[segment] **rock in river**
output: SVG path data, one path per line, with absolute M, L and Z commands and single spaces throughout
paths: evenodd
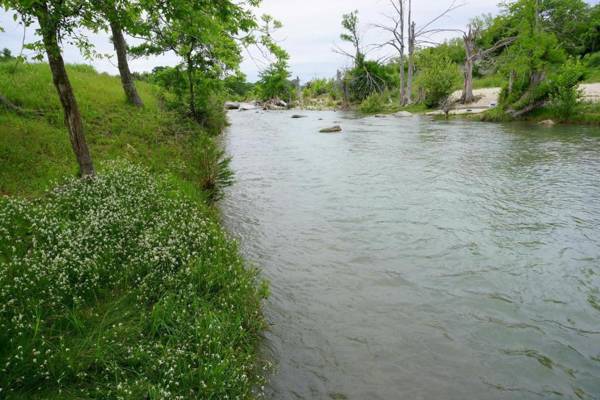
M 538 125 L 548 127 L 552 127 L 556 125 L 556 123 L 552 120 L 548 119 L 550 120 L 545 120 L 538 123 Z
M 290 117 L 294 119 L 307 118 L 307 117 L 308 116 L 304 115 L 295 114 Z
M 341 126 L 337 125 L 332 127 L 326 128 L 324 128 L 319 131 L 322 133 L 335 133 L 342 132 L 342 130 Z

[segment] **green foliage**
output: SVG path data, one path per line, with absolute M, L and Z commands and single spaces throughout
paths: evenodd
M 263 25 L 261 28 L 262 36 L 261 40 L 263 44 L 276 59 L 264 70 L 259 73 L 260 78 L 256 85 L 256 91 L 261 100 L 281 99 L 290 102 L 294 100 L 296 96 L 296 91 L 294 86 L 290 80 L 291 74 L 289 67 L 289 54 L 273 40 L 272 36 L 274 30 L 281 28 L 283 24 L 266 15 L 262 17 Z
M 457 81 L 460 79 L 460 72 L 458 66 L 451 61 L 449 57 L 433 52 L 428 54 L 422 53 L 417 61 L 417 64 L 420 72 L 417 78 L 417 86 L 424 91 L 425 95 L 424 102 L 426 106 L 431 107 L 438 106 L 443 101 L 448 98 L 453 91 Z
M 388 92 L 384 92 L 382 93 L 374 93 L 370 95 L 360 104 L 359 111 L 364 114 L 374 114 L 379 113 L 385 111 L 387 106 L 390 102 L 390 96 Z
M 209 202 L 213 203 L 222 199 L 224 194 L 224 189 L 232 184 L 234 179 L 234 175 L 230 167 L 231 158 L 226 156 L 224 151 L 213 144 L 207 137 L 196 144 L 196 148 L 194 152 L 195 161 L 200 172 L 199 182 L 200 186 L 208 195 Z
M 349 89 L 351 100 L 356 101 L 362 101 L 374 93 L 382 93 L 388 89 L 399 86 L 399 78 L 397 73 L 398 65 L 393 63 L 385 65 L 376 61 L 363 61 L 358 65 L 346 73 L 345 79 Z
M 201 95 L 194 97 L 194 107 L 195 113 L 192 117 L 204 128 L 206 132 L 213 136 L 221 133 L 227 123 L 225 111 L 223 107 L 224 100 L 227 95 L 227 90 L 224 81 L 198 72 L 192 78 L 193 86 Z M 189 78 L 180 66 L 175 67 L 159 67 L 155 68 L 149 78 L 150 82 L 154 83 L 166 90 L 163 93 L 163 98 L 168 108 L 182 114 L 187 114 L 189 111 L 189 105 L 191 101 L 189 90 Z
M 106 163 L 96 179 L 69 179 L 39 199 L 31 201 L 6 198 L 0 200 L 0 383 L 3 398 L 54 399 L 103 399 L 230 398 L 251 399 L 262 382 L 257 354 L 259 335 L 264 326 L 260 310 L 260 298 L 267 292 L 259 287 L 255 271 L 245 268 L 236 246 L 210 217 L 207 209 L 183 196 L 170 176 L 154 176 L 143 169 L 126 162 Z
M 13 60 L 14 58 L 12 55 L 11 51 L 7 48 L 4 48 L 0 54 L 0 62 L 4 62 L 6 61 Z
M 139 92 L 146 106 L 141 110 L 125 104 L 119 79 L 94 72 L 90 67 L 68 66 L 68 70 L 81 110 L 85 125 L 88 142 L 97 161 L 124 158 L 142 164 L 157 173 L 168 172 L 176 176 L 195 193 L 202 195 L 199 184 L 202 175 L 194 153 L 195 145 L 206 133 L 197 123 L 181 116 L 177 111 L 165 109 L 162 104 L 174 101 L 174 95 L 153 85 L 138 81 Z M 0 164 L 11 168 L 0 168 L 0 193 L 26 195 L 38 194 L 48 189 L 53 182 L 65 175 L 75 175 L 77 167 L 64 126 L 64 120 L 59 101 L 56 96 L 48 66 L 44 64 L 23 64 L 12 74 L 13 63 L 0 63 L 0 91 L 12 102 L 24 108 L 43 112 L 43 117 L 23 117 L 0 109 Z
M 340 96 L 337 89 L 336 91 L 336 85 L 334 79 L 315 79 L 305 84 L 303 91 L 303 96 L 306 98 L 312 98 L 328 95 L 334 99 Z
M 587 55 L 584 59 L 584 60 L 586 64 L 589 68 L 600 68 L 600 51 Z
M 278 98 L 287 101 L 293 100 L 295 96 L 295 88 L 289 79 L 292 73 L 289 70 L 287 59 L 283 58 L 278 60 L 270 65 L 265 70 L 260 72 L 260 78 L 257 84 L 257 90 L 261 100 L 268 100 Z
M 550 107 L 561 120 L 567 120 L 575 114 L 582 97 L 582 91 L 578 88 L 578 84 L 582 81 L 585 73 L 585 69 L 581 63 L 577 61 L 570 60 L 561 67 L 561 69 L 549 81 L 549 89 Z
M 243 73 L 239 72 L 235 74 L 227 76 L 224 80 L 224 84 L 227 95 L 229 99 L 234 100 L 245 100 L 250 96 L 254 89 L 254 84 L 247 82 L 246 77 Z

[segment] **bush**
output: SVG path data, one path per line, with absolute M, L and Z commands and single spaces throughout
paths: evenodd
M 363 61 L 356 67 L 349 71 L 346 75 L 345 79 L 348 85 L 351 100 L 358 101 L 362 101 L 374 93 L 381 93 L 393 87 L 399 87 L 397 68 L 395 64 L 384 65 L 376 61 Z
M 451 61 L 447 56 L 440 55 L 435 52 L 423 57 L 419 60 L 420 71 L 417 77 L 417 85 L 424 91 L 425 95 L 424 103 L 428 107 L 433 107 L 437 106 L 451 95 L 456 83 L 460 77 L 460 72 L 458 66 Z
M 71 179 L 38 200 L 0 199 L 0 386 L 3 398 L 118 399 L 252 398 L 256 387 L 262 383 L 257 358 L 258 336 L 264 325 L 260 310 L 260 298 L 267 292 L 257 288 L 256 272 L 245 268 L 235 245 L 197 204 L 185 199 L 167 179 L 154 177 L 141 168 L 122 162 L 109 164 L 99 176 L 92 180 Z
M 578 87 L 579 82 L 583 79 L 585 72 L 583 65 L 578 61 L 569 60 L 563 65 L 558 73 L 550 80 L 548 89 L 551 109 L 561 120 L 566 120 L 572 117 L 576 112 L 582 97 L 582 91 Z
M 199 181 L 200 188 L 207 193 L 207 199 L 209 203 L 213 203 L 222 199 L 224 194 L 224 189 L 233 183 L 234 175 L 230 167 L 231 158 L 226 156 L 224 151 L 217 146 L 214 142 L 204 137 L 199 139 L 195 149 L 195 156 L 200 176 Z
M 368 97 L 360 104 L 359 111 L 365 114 L 373 114 L 381 112 L 385 110 L 386 106 L 389 101 L 389 95 L 388 91 L 383 93 L 373 93 Z
M 600 68 L 600 52 L 594 52 L 596 53 L 588 54 L 584 59 L 584 60 L 586 64 L 589 68 Z

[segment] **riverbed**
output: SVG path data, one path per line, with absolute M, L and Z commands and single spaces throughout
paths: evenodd
M 237 177 L 221 207 L 225 223 L 247 257 L 271 283 L 271 296 L 264 306 L 270 328 L 265 335 L 265 356 L 275 363 L 266 392 L 269 399 L 600 399 L 600 129 L 574 126 L 547 128 L 518 124 L 501 125 L 463 121 L 438 121 L 425 117 L 358 118 L 353 114 L 309 111 L 303 119 L 291 119 L 292 112 L 229 112 L 230 126 L 223 139 Z M 340 124 L 344 131 L 338 134 L 319 133 L 320 128 Z

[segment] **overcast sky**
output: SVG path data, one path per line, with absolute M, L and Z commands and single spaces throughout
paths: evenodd
M 304 81 L 317 77 L 330 77 L 335 75 L 336 70 L 348 65 L 349 61 L 342 56 L 333 52 L 334 46 L 341 45 L 339 38 L 341 30 L 340 22 L 342 14 L 358 9 L 365 43 L 375 43 L 383 41 L 382 32 L 372 27 L 373 24 L 386 22 L 383 14 L 390 11 L 389 0 L 263 0 L 262 6 L 256 11 L 257 15 L 266 13 L 272 15 L 285 25 L 275 36 L 291 55 L 290 63 L 293 75 L 298 76 Z M 464 0 L 465 5 L 437 23 L 435 27 L 455 29 L 464 27 L 472 17 L 486 13 L 498 14 L 497 0 Z M 12 13 L 1 10 L 0 15 L 0 24 L 5 30 L 0 36 L 0 48 L 6 47 L 16 53 L 20 52 L 23 29 L 13 22 Z M 449 5 L 452 0 L 413 0 L 414 18 L 418 25 L 424 24 L 435 17 Z M 130 67 L 135 71 L 148 71 L 159 65 L 175 65 L 178 59 L 173 55 L 167 54 L 161 57 L 133 60 Z M 246 60 L 241 67 L 251 81 L 255 81 L 259 70 L 265 66 L 265 62 L 258 54 L 250 55 L 246 54 Z M 91 36 L 99 53 L 112 53 L 112 46 L 107 35 Z M 102 59 L 91 62 L 98 70 L 118 74 L 115 60 Z M 83 59 L 77 49 L 67 47 L 65 51 L 65 59 L 69 62 L 90 62 Z M 27 32 L 27 41 L 33 40 L 33 30 Z M 380 52 L 372 55 L 378 57 L 386 55 Z M 597 4 L 600 0 L 588 0 L 592 4 Z

